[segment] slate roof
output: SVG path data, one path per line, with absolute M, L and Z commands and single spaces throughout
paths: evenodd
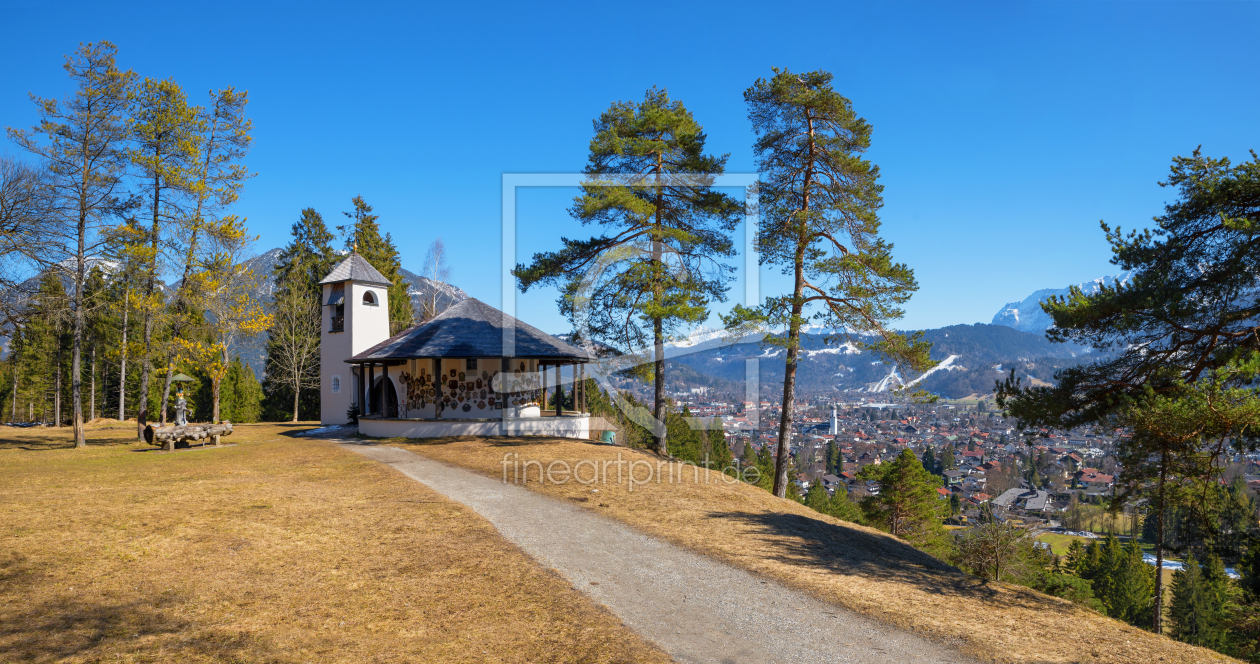
M 337 265 L 333 269 L 319 284 L 324 284 L 348 281 L 355 281 L 361 283 L 388 287 L 393 284 L 377 270 L 364 258 L 356 252 L 351 252 L 349 256 Z
M 503 327 L 509 320 L 515 324 L 515 349 L 510 356 L 522 358 L 573 360 L 579 362 L 593 361 L 593 357 L 584 350 L 573 346 L 512 317 L 474 298 L 469 298 L 454 305 L 435 318 L 406 330 L 346 360 L 349 363 L 420 358 L 483 358 L 504 356 L 503 341 Z

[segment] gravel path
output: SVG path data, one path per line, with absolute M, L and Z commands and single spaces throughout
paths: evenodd
M 659 645 L 678 661 L 692 663 L 787 663 L 818 664 L 836 662 L 972 662 L 957 651 L 820 601 L 750 573 L 650 537 L 579 506 L 396 448 L 341 440 L 342 447 L 391 466 L 488 519 L 501 534 L 538 561 L 565 577 L 573 586 L 613 612 L 631 628 Z

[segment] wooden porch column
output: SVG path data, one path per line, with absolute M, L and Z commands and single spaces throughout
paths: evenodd
M 541 379 L 540 402 L 540 413 L 545 412 L 547 404 L 546 403 L 548 394 L 547 381 L 547 374 L 545 365 L 539 361 L 538 368 Z
M 555 390 L 555 416 L 559 418 L 562 414 L 563 402 L 563 392 L 561 376 L 562 369 L 562 365 L 557 363 L 554 370 L 556 387 Z
M 585 364 L 583 363 L 579 365 L 581 391 L 580 389 L 581 401 L 580 412 L 586 412 L 586 399 Z
M 386 388 L 386 383 L 388 380 L 388 363 L 383 363 L 382 366 L 383 374 L 383 378 L 381 386 L 381 396 L 380 400 L 382 404 L 382 417 L 388 417 L 388 404 L 386 404 L 386 399 L 388 395 L 388 391 Z
M 445 381 L 442 371 L 442 366 L 441 359 L 439 358 L 434 360 L 435 371 L 434 374 L 436 386 L 435 407 L 435 418 L 441 419 L 444 412 L 444 404 L 442 403 L 443 395 L 443 384 Z
M 375 364 L 368 364 L 368 412 L 370 413 L 374 412 L 375 392 L 374 387 L 375 379 Z
M 360 415 L 366 415 L 368 412 L 367 405 L 369 393 L 369 385 L 367 379 L 367 365 L 364 363 L 360 363 L 358 376 L 360 383 L 360 390 L 358 396 L 358 403 Z

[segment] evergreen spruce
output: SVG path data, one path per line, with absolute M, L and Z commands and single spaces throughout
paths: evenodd
M 338 228 L 347 234 L 346 249 L 356 251 L 384 276 L 391 284 L 388 290 L 390 331 L 391 336 L 412 325 L 413 312 L 406 280 L 402 277 L 399 251 L 392 241 L 391 234 L 380 235 L 379 216 L 372 214 L 373 208 L 367 204 L 362 196 L 356 196 L 352 199 L 353 211 L 344 213 L 353 223 Z
M 841 452 L 834 440 L 828 440 L 826 448 L 826 473 L 838 476 L 844 471 L 844 460 Z
M 939 544 L 944 532 L 941 522 L 941 506 L 936 490 L 940 485 L 940 480 L 925 470 L 920 462 L 910 450 L 905 450 L 892 462 L 866 466 L 857 474 L 860 479 L 878 481 L 880 488 L 879 495 L 866 498 L 860 503 L 865 522 L 923 547 L 930 547 Z
M 1183 569 L 1174 571 L 1172 579 L 1172 598 L 1169 614 L 1172 623 L 1171 636 L 1181 641 L 1211 648 L 1217 642 L 1219 617 L 1216 612 L 1204 579 L 1204 573 L 1197 559 L 1192 553 L 1185 559 Z
M 933 450 L 930 446 L 926 448 L 922 456 L 922 464 L 925 470 L 935 475 L 940 475 L 942 471 L 938 468 Z
M 1141 548 L 1136 540 L 1131 540 L 1119 552 L 1108 588 L 1108 594 L 1104 601 L 1108 609 L 1108 615 L 1135 625 L 1150 625 L 1154 584 L 1154 568 L 1143 561 Z
M 830 510 L 831 502 L 830 497 L 827 492 L 823 487 L 821 481 L 813 481 L 806 494 L 804 505 L 820 513 L 827 514 Z

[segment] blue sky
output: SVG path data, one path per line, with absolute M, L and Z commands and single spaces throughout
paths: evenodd
M 0 126 L 27 127 L 37 119 L 26 93 L 62 97 L 69 89 L 60 63 L 82 41 L 109 39 L 119 46 L 121 64 L 151 78 L 175 78 L 197 99 L 208 89 L 230 85 L 249 90 L 256 143 L 247 163 L 256 172 L 237 209 L 260 236 L 258 251 L 284 244 L 301 208 L 314 207 L 335 225 L 356 193 L 368 199 L 402 250 L 404 267 L 417 271 L 428 243 L 441 236 L 452 256 L 452 282 L 491 304 L 499 303 L 500 178 L 504 172 L 572 172 L 584 165 L 592 120 L 614 100 L 637 99 L 652 85 L 664 86 L 706 126 L 711 152 L 730 153 L 729 171 L 755 170 L 742 91 L 773 66 L 833 72 L 836 87 L 875 128 L 870 158 L 881 167 L 885 187 L 884 232 L 921 283 L 899 327 L 918 328 L 989 321 L 1001 305 L 1033 292 L 1115 273 L 1097 222 L 1143 226 L 1173 194 L 1157 186 L 1173 157 L 1201 145 L 1207 154 L 1241 159 L 1260 144 L 1260 74 L 1252 47 L 1260 20 L 1258 3 L 1100 3 L 1066 2 L 807 4 L 578 3 L 541 8 L 529 4 L 215 3 L 213 10 L 184 3 L 56 4 L 0 1 L 0 14 L 13 29 L 0 44 Z M 583 232 L 564 212 L 570 191 L 524 195 L 518 209 L 520 260 Z M 554 308 L 554 292 L 532 292 L 517 299 L 520 317 L 553 332 L 568 329 Z M 766 295 L 787 286 L 776 270 L 767 269 L 761 283 Z

